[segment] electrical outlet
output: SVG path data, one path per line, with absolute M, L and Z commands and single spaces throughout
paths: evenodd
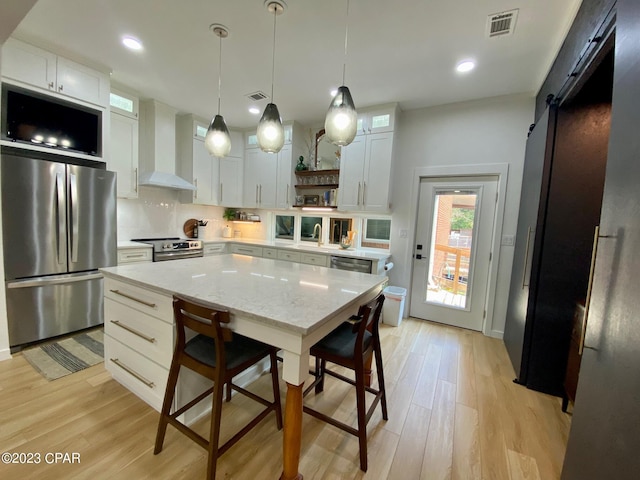
M 515 242 L 515 236 L 513 235 L 503 235 L 501 245 L 506 246 L 514 246 Z
M 406 229 L 401 229 L 399 233 L 400 233 L 400 238 L 407 238 L 408 232 Z

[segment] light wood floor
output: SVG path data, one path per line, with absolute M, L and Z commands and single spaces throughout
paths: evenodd
M 561 412 L 559 399 L 525 389 L 512 383 L 514 374 L 502 342 L 476 333 L 408 318 L 398 327 L 381 326 L 390 420 L 382 421 L 379 407 L 369 425 L 369 471 L 365 474 L 358 469 L 358 439 L 305 415 L 300 469 L 306 479 L 425 479 L 548 480 L 559 479 L 571 417 Z M 199 479 L 205 476 L 205 451 L 170 426 L 163 450 L 157 457 L 152 454 L 158 413 L 110 378 L 102 364 L 52 382 L 46 381 L 19 355 L 0 364 L 0 452 L 41 453 L 42 463 L 35 465 L 0 465 L 0 479 Z M 282 432 L 276 430 L 273 413 L 218 461 L 218 479 L 277 479 L 281 472 Z M 355 397 L 350 387 L 329 377 L 323 395 L 304 399 L 317 408 L 355 422 Z M 237 422 L 246 420 L 248 410 L 255 411 L 253 402 L 238 395 L 222 410 L 226 428 L 222 437 L 230 437 Z M 80 464 L 45 464 L 45 452 L 80 453 Z M 255 391 L 268 391 L 270 387 L 268 375 L 255 382 Z M 206 420 L 198 426 L 206 432 Z

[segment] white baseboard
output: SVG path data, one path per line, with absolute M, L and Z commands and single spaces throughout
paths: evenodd
M 8 360 L 12 358 L 12 356 L 10 352 L 10 349 L 4 349 L 0 350 L 0 361 Z

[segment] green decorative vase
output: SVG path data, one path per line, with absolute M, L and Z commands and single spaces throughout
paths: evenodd
M 307 166 L 302 162 L 304 162 L 304 158 L 305 157 L 301 156 L 299 157 L 299 161 L 295 168 L 296 171 L 303 171 L 307 170 Z

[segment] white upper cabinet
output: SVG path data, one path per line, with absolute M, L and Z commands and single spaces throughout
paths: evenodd
M 278 158 L 278 154 L 266 153 L 258 148 L 246 149 L 245 155 L 244 168 L 243 197 L 243 206 L 249 208 L 276 208 L 276 178 Z
M 283 209 L 287 209 L 292 205 L 294 182 L 295 178 L 294 171 L 295 162 L 293 161 L 292 154 L 293 148 L 290 143 L 284 145 L 280 152 L 278 154 L 277 177 L 276 183 L 277 187 L 276 196 L 276 208 Z
M 107 108 L 109 102 L 110 84 L 109 77 L 103 73 L 23 42 L 11 38 L 3 45 L 2 60 L 2 77 L 33 87 Z
M 377 133 L 393 132 L 395 129 L 395 120 L 397 116 L 397 106 L 393 103 L 392 105 L 377 107 L 360 112 L 358 112 L 357 127 L 357 136 L 361 135 Z
M 227 207 L 241 207 L 243 204 L 243 174 L 244 152 L 244 144 L 243 133 L 238 131 L 230 130 L 231 148 L 229 155 L 219 159 L 219 197 L 220 195 L 219 205 Z
M 220 200 L 219 204 L 226 207 L 241 207 L 243 203 L 242 195 L 243 181 L 243 176 L 242 169 L 243 159 L 239 157 L 233 157 L 229 156 L 224 158 L 219 158 L 220 192 Z
M 192 115 L 178 115 L 176 119 L 176 138 L 177 156 L 180 174 L 184 179 L 190 182 L 195 186 L 196 190 L 182 192 L 181 196 L 182 202 L 206 205 L 218 205 L 219 197 L 219 159 L 210 155 L 205 146 L 204 139 L 208 126 L 206 121 L 196 118 Z
M 340 177 L 339 200 L 338 205 L 340 210 L 355 211 L 387 212 L 389 208 L 390 184 L 394 134 L 391 132 L 357 136 L 349 146 L 342 148 Z
M 138 198 L 139 150 L 139 123 L 137 117 L 137 111 L 138 99 L 122 92 L 113 91 L 112 99 L 120 108 L 112 106 L 110 114 L 110 145 L 108 163 L 108 169 L 117 172 L 117 196 L 123 198 Z M 127 115 L 120 114 L 123 110 Z

